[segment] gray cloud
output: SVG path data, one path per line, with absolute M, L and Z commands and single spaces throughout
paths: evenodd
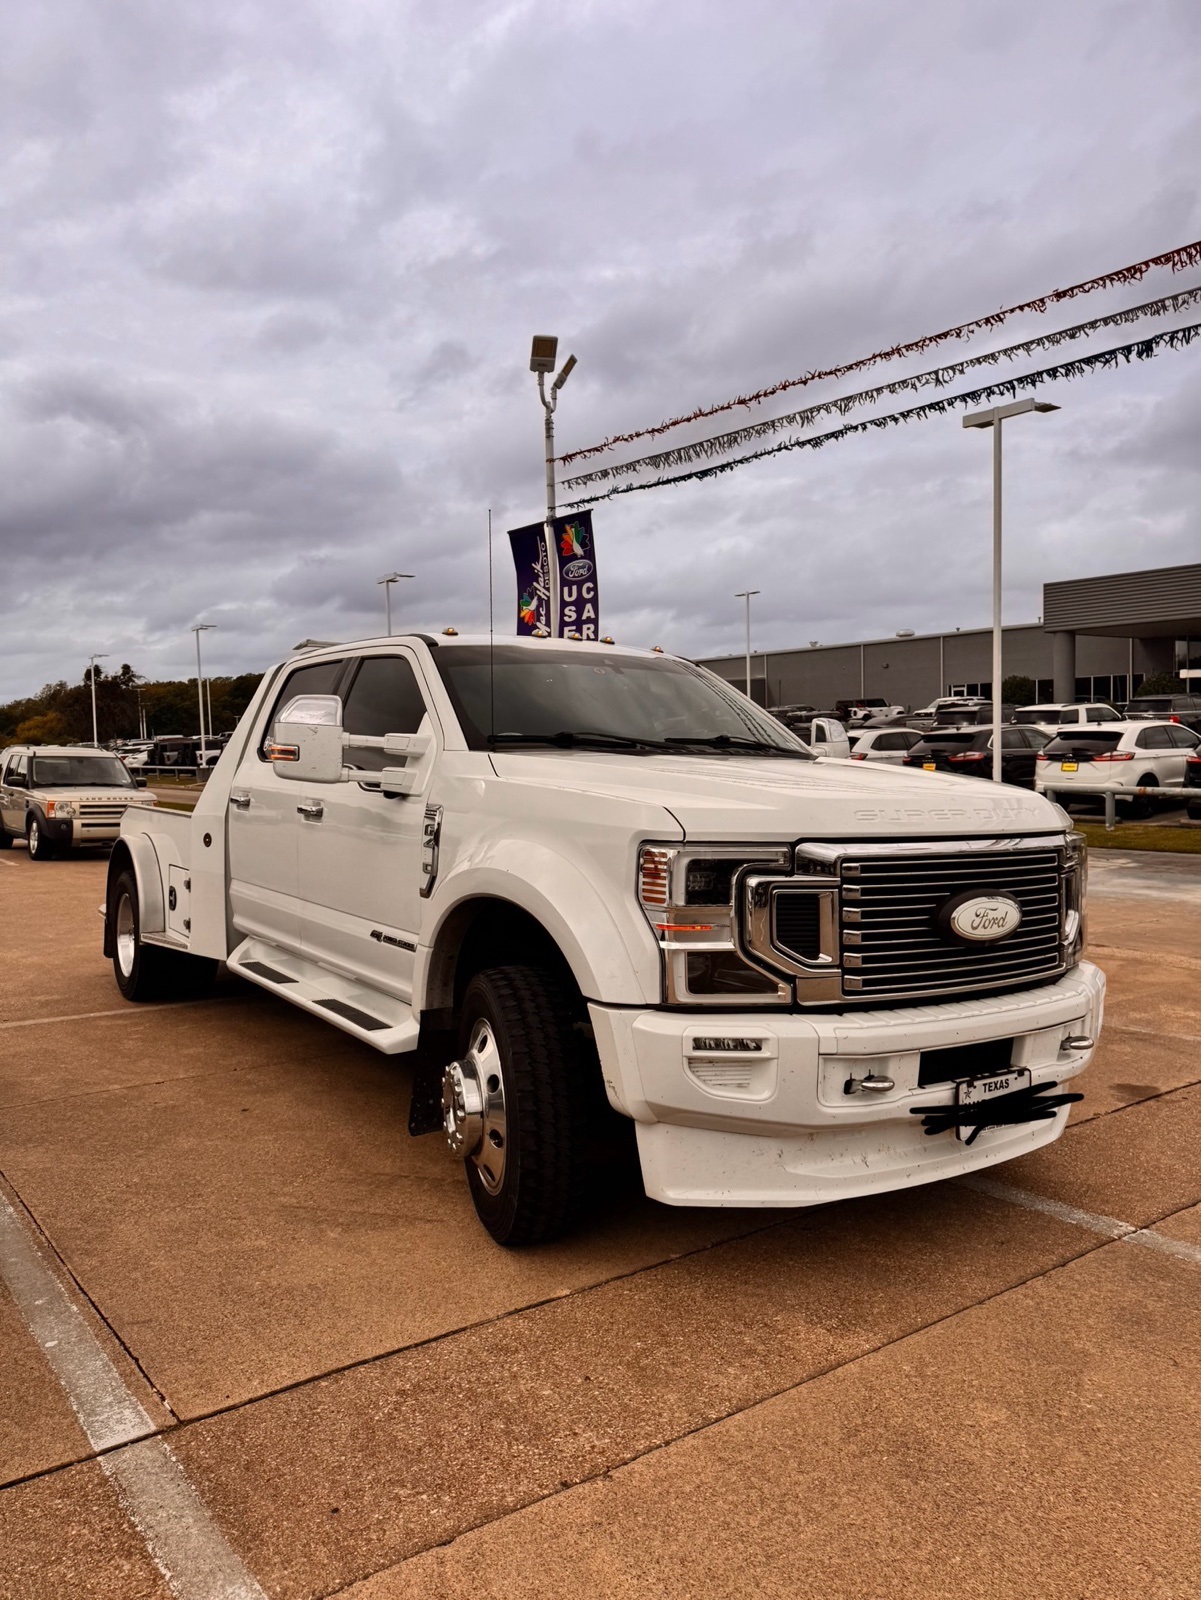
M 563 448 L 933 329 L 1201 235 L 1195 85 L 1201 26 L 1188 0 L 1015 0 L 1000 13 L 936 0 L 664 5 L 456 1 L 439 8 L 302 0 L 295 6 L 59 0 L 11 13 L 0 71 L 0 178 L 7 248 L 0 298 L 0 697 L 25 692 L 104 648 L 154 674 L 188 670 L 191 620 L 217 621 L 206 647 L 218 671 L 261 666 L 301 636 L 346 637 L 380 626 L 379 573 L 396 566 L 420 575 L 395 598 L 404 624 L 478 626 L 486 617 L 485 511 L 494 510 L 499 608 L 508 627 L 514 598 L 503 530 L 540 512 L 540 413 L 525 362 L 531 331 L 556 331 L 581 360 L 559 408 Z M 770 646 L 982 621 L 987 614 L 988 463 L 981 443 L 952 417 L 754 466 L 712 483 L 620 499 L 598 509 L 606 626 L 620 637 L 698 653 L 741 646 L 735 588 L 760 587 L 755 634 Z M 1187 352 L 1062 387 L 1063 412 L 1011 433 L 1007 487 L 1008 616 L 1036 616 L 1043 579 L 1196 556 L 1197 353 Z M 1127 305 L 1160 289 L 1151 283 L 1104 302 Z

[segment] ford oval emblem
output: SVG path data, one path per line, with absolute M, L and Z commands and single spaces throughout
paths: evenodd
M 1019 903 L 1009 895 L 970 891 L 946 901 L 937 913 L 936 922 L 940 931 L 954 939 L 969 943 L 995 942 L 1014 934 L 1022 920 L 1022 909 Z
M 587 579 L 593 574 L 593 564 L 590 560 L 578 559 L 565 564 L 562 570 L 562 576 L 566 579 L 571 581 Z

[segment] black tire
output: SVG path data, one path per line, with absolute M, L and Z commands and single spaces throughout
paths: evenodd
M 1193 802 L 1187 806 L 1187 817 L 1191 820 L 1201 821 L 1201 803 Z
M 593 1181 L 590 1138 L 613 1115 L 605 1099 L 594 1046 L 580 1019 L 580 997 L 568 983 L 550 970 L 530 965 L 489 968 L 470 979 L 461 1010 L 459 1040 L 462 1059 L 490 1029 L 498 1059 L 504 1135 L 503 1166 L 491 1191 L 478 1158 L 464 1161 L 476 1214 L 495 1241 L 510 1248 L 535 1244 L 563 1235 L 577 1223 Z
M 1155 798 L 1144 796 L 1136 796 L 1131 800 L 1127 809 L 1128 817 L 1133 820 L 1146 820 L 1152 816 L 1156 808 Z M 1137 781 L 1135 787 L 1158 787 L 1159 781 L 1155 774 L 1143 774 Z
M 127 867 L 111 883 L 107 906 L 112 942 L 114 977 L 123 996 L 132 1002 L 149 1002 L 201 997 L 210 989 L 216 974 L 217 962 L 209 958 L 201 958 L 143 943 L 140 932 L 140 906 L 136 880 L 133 870 Z
M 0 822 L 0 850 L 12 850 L 14 843 L 13 835 L 12 837 Z
M 28 818 L 26 832 L 29 854 L 32 860 L 41 861 L 52 859 L 59 854 L 57 845 L 47 837 L 42 818 L 35 813 Z

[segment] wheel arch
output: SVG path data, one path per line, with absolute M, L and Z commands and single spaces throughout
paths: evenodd
M 652 933 L 632 895 L 628 907 L 615 907 L 569 857 L 513 841 L 519 872 L 507 862 L 477 866 L 442 885 L 430 908 L 438 907 L 432 931 L 417 949 L 413 1003 L 420 1012 L 443 1011 L 455 1005 L 455 978 L 464 941 L 482 939 L 479 921 L 512 928 L 517 939 L 536 946 L 562 962 L 584 998 L 620 1004 L 660 1004 L 660 964 Z
M 447 1019 L 456 1014 L 471 978 L 488 967 L 515 964 L 535 964 L 551 966 L 583 995 L 586 991 L 580 975 L 549 930 L 534 914 L 514 901 L 495 894 L 477 894 L 461 900 L 449 909 L 437 928 L 426 960 L 424 1011 Z
M 139 924 L 142 932 L 158 933 L 166 930 L 166 910 L 158 857 L 150 840 L 144 834 L 130 837 L 122 836 L 115 842 L 109 858 L 106 886 L 104 932 L 104 956 L 111 958 L 113 954 L 113 937 L 112 896 L 117 879 L 127 867 L 133 871 L 137 888 L 139 904 Z

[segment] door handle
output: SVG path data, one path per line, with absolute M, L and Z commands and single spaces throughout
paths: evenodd
M 239 809 L 244 810 L 248 809 L 251 804 L 251 797 L 249 793 L 242 791 L 231 791 L 230 798 L 231 805 Z
M 323 815 L 324 806 L 320 801 L 308 802 L 300 804 L 296 807 L 297 813 L 303 817 L 319 820 Z

